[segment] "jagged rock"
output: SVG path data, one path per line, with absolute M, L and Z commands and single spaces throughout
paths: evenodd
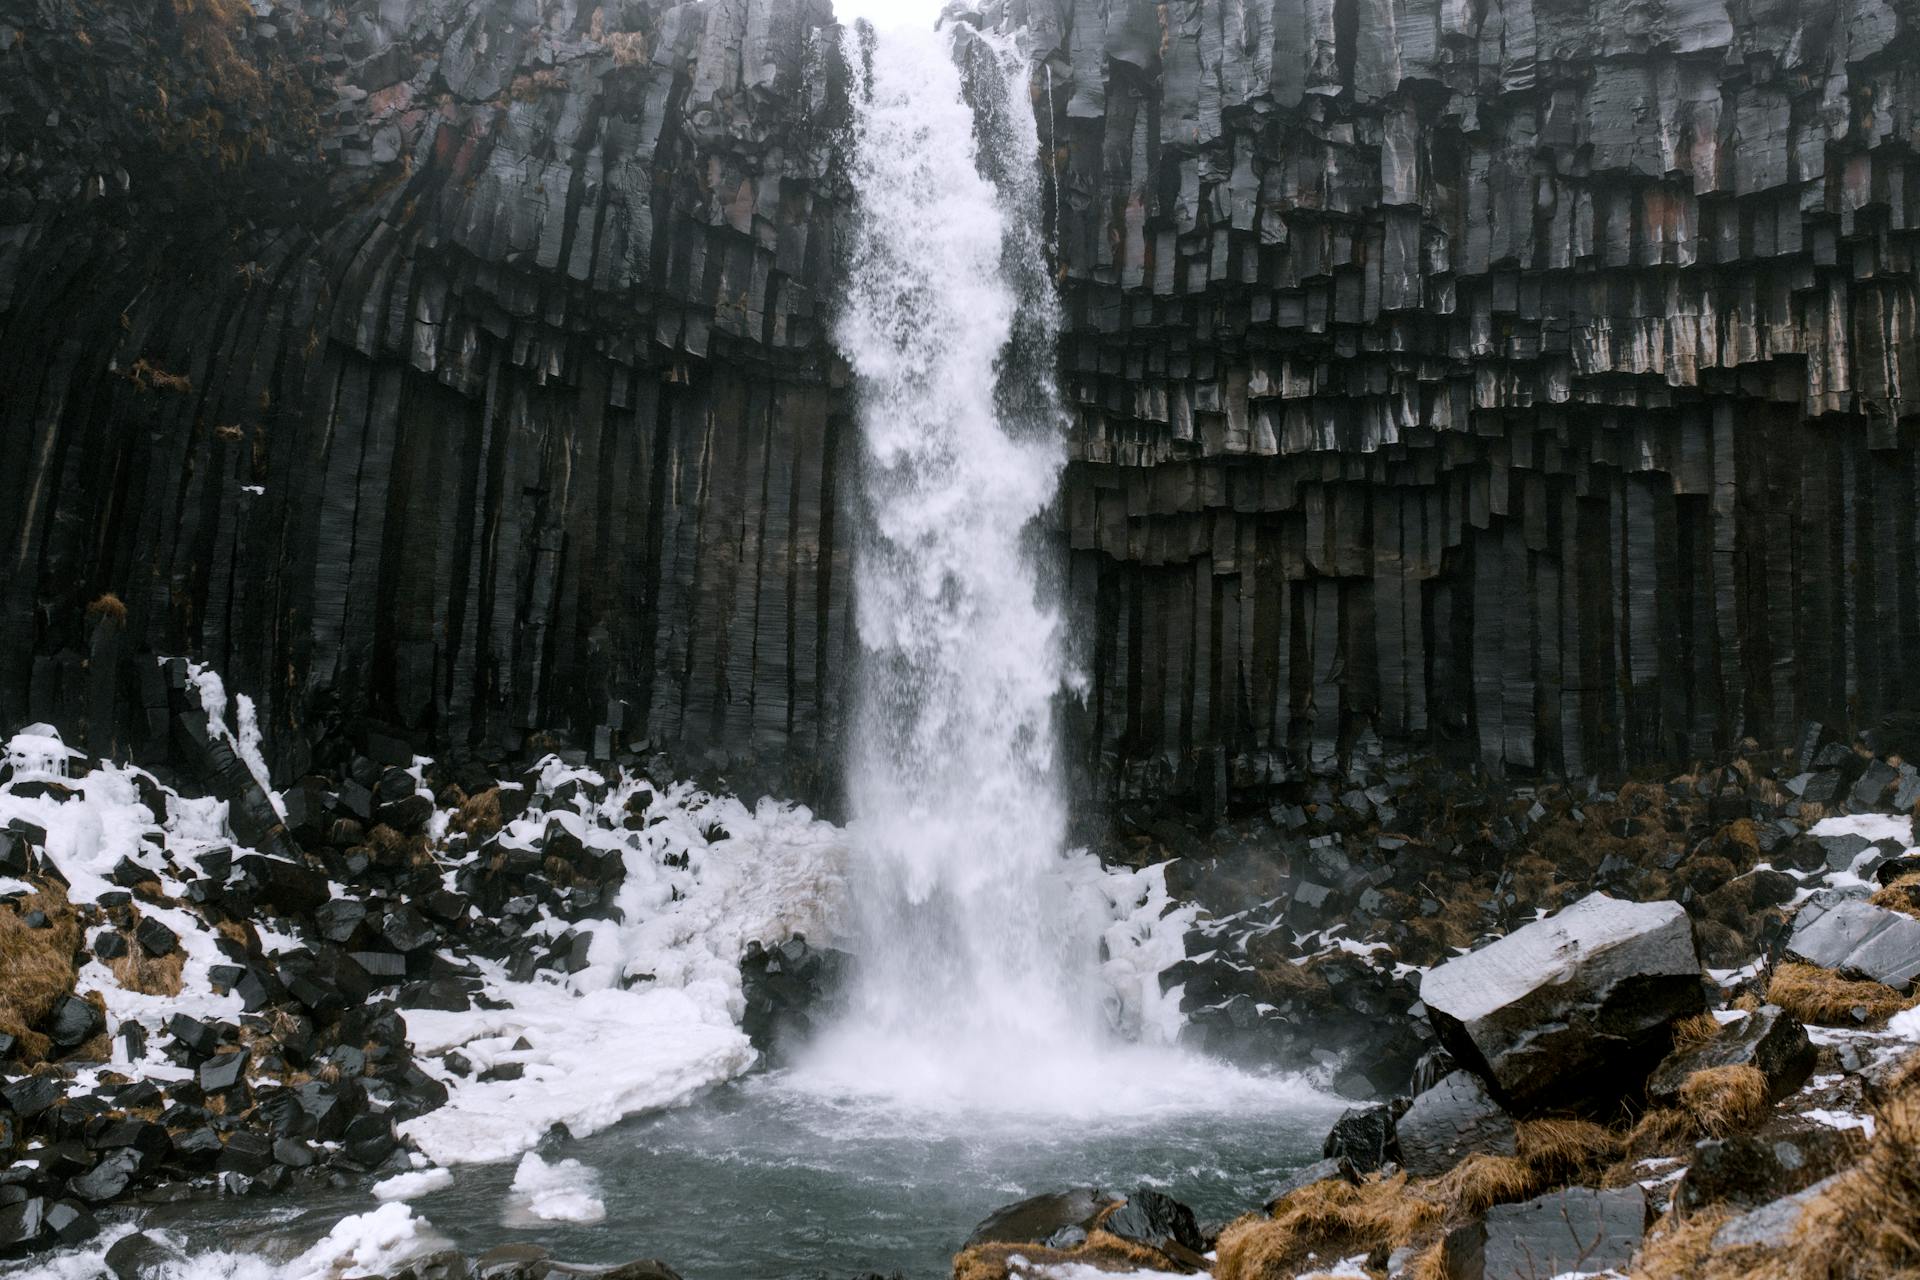
M 143 916 L 135 926 L 135 939 L 148 956 L 162 957 L 170 954 L 179 949 L 179 937 L 173 930 L 158 920 Z
M 1807 1205 L 1830 1189 L 1839 1175 L 1814 1183 L 1791 1195 L 1785 1196 L 1730 1219 L 1715 1232 L 1712 1243 L 1717 1251 L 1752 1246 L 1780 1248 L 1790 1241 Z
M 1207 1248 L 1192 1210 L 1173 1198 L 1147 1187 L 1138 1187 L 1128 1193 L 1124 1203 L 1110 1213 L 1099 1226 L 1110 1234 L 1140 1243 L 1163 1252 L 1178 1253 L 1174 1246 L 1198 1255 Z
M 1811 901 L 1798 917 L 1788 945 L 1789 956 L 1817 966 L 1856 975 L 1905 990 L 1920 976 L 1920 920 L 1858 900 L 1847 900 L 1820 911 Z
M 1400 1163 L 1400 1153 L 1396 1129 L 1396 1112 L 1392 1106 L 1385 1104 L 1362 1108 L 1350 1108 L 1341 1115 L 1328 1134 L 1323 1144 L 1323 1157 L 1348 1161 L 1359 1173 L 1373 1172 L 1388 1163 Z
M 103 1203 L 120 1197 L 139 1175 L 144 1162 L 138 1150 L 124 1148 L 106 1154 L 91 1170 L 70 1179 L 67 1185 L 74 1196 L 91 1203 Z
M 1594 893 L 1549 918 L 1524 927 L 1486 947 L 1438 966 L 1422 982 L 1421 995 L 1437 1033 L 1455 1059 L 1483 1075 L 1507 1103 L 1523 1110 L 1606 1099 L 1635 1089 L 1670 1046 L 1670 1023 L 1704 1008 L 1699 964 L 1687 914 L 1677 902 L 1631 903 Z
M 813 947 L 797 935 L 772 948 L 750 941 L 740 963 L 745 1007 L 740 1027 L 769 1060 L 776 1062 L 787 1037 L 803 1038 L 827 1011 L 839 988 L 848 959 L 842 952 Z
M 1397 1138 L 1402 1164 L 1415 1177 L 1437 1176 L 1477 1152 L 1512 1156 L 1517 1151 L 1517 1135 L 1514 1121 L 1489 1094 L 1479 1079 L 1470 1073 L 1459 1070 L 1415 1098 L 1397 1123 Z
M 1647 1226 L 1648 1208 L 1644 1194 L 1637 1186 L 1605 1191 L 1573 1186 L 1522 1203 L 1490 1207 L 1482 1221 L 1452 1231 L 1444 1244 L 1444 1265 L 1449 1280 L 1531 1280 L 1568 1273 L 1594 1273 L 1625 1268 L 1639 1248 Z
M 185 1256 L 172 1246 L 153 1236 L 137 1231 L 118 1239 L 104 1254 L 104 1263 L 116 1280 L 140 1280 L 168 1265 L 176 1265 L 185 1261 Z
M 330 899 L 326 875 L 289 859 L 250 854 L 235 860 L 234 869 L 241 881 L 258 902 L 284 915 L 295 916 L 310 915 Z
M 92 1003 L 75 995 L 65 995 L 58 999 L 47 1019 L 46 1032 L 51 1042 L 64 1049 L 73 1049 L 83 1045 L 105 1030 L 105 1015 Z
M 208 1059 L 199 1066 L 197 1074 L 197 1083 L 202 1090 L 208 1093 L 220 1093 L 243 1085 L 251 1056 L 250 1050 L 244 1049 L 219 1054 Z
M 1775 1102 L 1799 1089 L 1813 1074 L 1818 1055 L 1802 1024 L 1777 1006 L 1766 1005 L 1723 1029 L 1715 1039 L 1697 1048 L 1673 1053 L 1658 1066 L 1646 1083 L 1649 1102 L 1657 1106 L 1675 1106 L 1686 1078 L 1697 1071 L 1721 1066 L 1748 1065 L 1760 1070 L 1767 1078 L 1770 1096 Z

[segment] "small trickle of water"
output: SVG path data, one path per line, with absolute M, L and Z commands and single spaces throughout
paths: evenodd
M 862 965 L 839 1049 L 857 1045 L 864 1073 L 935 1069 L 953 1053 L 969 1052 L 967 1072 L 998 1063 L 996 1088 L 1019 1087 L 1014 1064 L 1065 1046 L 1090 1045 L 1100 1033 L 1100 1001 L 1094 982 L 1105 905 L 1083 875 L 1067 874 L 1066 813 L 1055 756 L 1054 701 L 1068 679 L 1058 609 L 1045 587 L 1029 526 L 1052 500 L 1064 460 L 1063 423 L 1052 373 L 1058 322 L 1039 226 L 1039 152 L 1024 56 L 975 33 L 862 29 L 850 35 L 849 60 L 866 70 L 867 92 L 857 93 L 851 168 L 858 222 L 837 338 L 856 375 L 869 525 L 856 557 L 857 623 L 863 650 L 849 786 L 857 833 L 856 905 Z

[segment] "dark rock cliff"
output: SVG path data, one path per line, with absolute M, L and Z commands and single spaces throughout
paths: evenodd
M 840 438 L 822 320 L 835 244 L 830 99 L 839 61 L 825 1 L 320 3 L 28 4 L 0 2 L 0 605 L 0 718 L 57 718 L 101 753 L 139 747 L 153 699 L 120 676 L 126 654 L 192 652 L 262 701 L 286 772 L 302 768 L 302 746 L 369 711 L 442 749 L 511 753 L 530 732 L 558 730 L 598 754 L 643 742 L 748 753 L 805 789 L 833 724 L 837 649 L 844 644 L 845 555 L 832 535 Z
M 1907 703 L 1902 660 L 1920 645 L 1920 525 L 1913 426 L 1916 4 L 1868 0 L 1472 0 L 1063 0 L 1000 6 L 988 21 L 1030 24 L 1068 334 L 1061 354 L 1075 449 L 1061 508 L 1090 699 L 1071 713 L 1082 758 L 1122 791 L 1217 793 L 1401 743 L 1522 770 L 1593 772 L 1793 735 L 1805 718 L 1858 726 Z M 826 325 L 846 204 L 834 154 L 845 76 L 826 0 L 621 1 L 0 3 L 0 719 L 53 718 L 98 752 L 134 751 L 165 727 L 155 653 L 194 653 L 259 700 L 284 773 L 302 770 L 307 746 L 371 714 L 444 751 L 500 754 L 554 731 L 599 755 L 645 741 L 807 794 L 825 788 L 849 651 L 847 478 L 856 455 Z
M 1914 228 L 1920 224 L 1914 4 L 1864 0 L 1475 0 L 1261 0 L 1255 3 L 1064 0 L 1031 9 L 1051 74 L 1058 231 L 1070 337 L 1062 362 L 1077 421 L 1065 505 L 1094 682 L 1087 731 L 1138 786 L 1254 780 L 1386 742 L 1436 743 L 1493 765 L 1581 774 L 1720 749 L 1744 735 L 1779 742 L 1807 719 L 1857 725 L 1914 698 L 1903 677 L 1920 638 L 1916 590 Z

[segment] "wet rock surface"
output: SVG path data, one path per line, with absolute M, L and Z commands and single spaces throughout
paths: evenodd
M 1493 1099 L 1479 1078 L 1465 1071 L 1452 1073 L 1414 1098 L 1397 1123 L 1396 1132 L 1401 1164 L 1416 1177 L 1430 1177 L 1442 1174 L 1473 1153 L 1512 1155 L 1518 1150 L 1514 1119 Z

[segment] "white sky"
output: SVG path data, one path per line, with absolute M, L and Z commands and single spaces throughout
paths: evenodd
M 833 0 L 833 9 L 836 17 L 844 23 L 859 17 L 869 18 L 878 27 L 915 23 L 930 25 L 944 8 L 945 0 Z

